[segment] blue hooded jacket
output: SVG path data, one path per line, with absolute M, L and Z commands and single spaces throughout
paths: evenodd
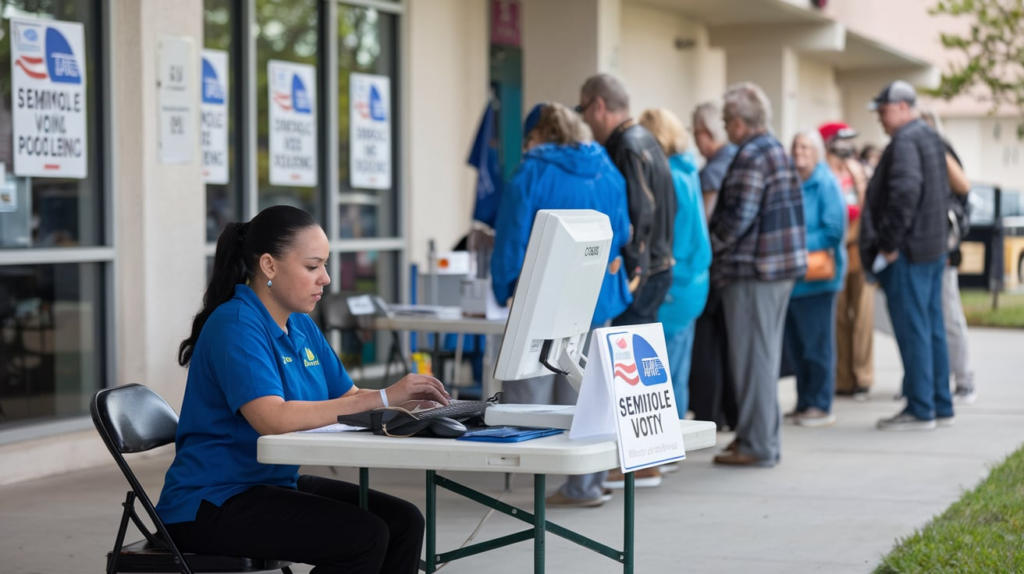
M 672 270 L 672 284 L 659 311 L 659 317 L 668 339 L 677 331 L 685 328 L 701 314 L 706 303 L 709 286 L 709 269 L 712 259 L 712 254 L 696 160 L 692 154 L 688 152 L 670 157 L 669 162 L 677 198 L 677 210 L 674 223 L 673 256 L 676 262 Z
M 494 249 L 491 262 L 492 286 L 497 301 L 502 305 L 513 295 L 522 267 L 535 215 L 540 209 L 592 209 L 608 215 L 614 235 L 609 253 L 609 263 L 618 257 L 623 246 L 629 241 L 630 229 L 625 181 L 602 147 L 594 142 L 576 145 L 541 144 L 526 153 L 510 184 L 504 191 L 497 218 Z M 592 322 L 595 327 L 622 313 L 633 302 L 628 287 L 625 265 L 621 265 L 618 273 L 605 275 Z
M 832 248 L 836 262 L 836 271 L 834 279 L 810 282 L 800 279 L 795 286 L 790 298 L 796 298 L 842 290 L 847 264 L 847 255 L 844 243 L 846 228 L 846 206 L 837 180 L 824 162 L 819 162 L 809 178 L 802 182 L 803 205 L 807 248 L 808 252 Z

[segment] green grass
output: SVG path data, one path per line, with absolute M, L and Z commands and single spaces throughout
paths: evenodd
M 990 476 L 974 490 L 968 492 L 941 515 L 931 521 L 924 529 L 898 541 L 897 545 L 875 570 L 875 574 L 924 573 L 1011 573 L 1024 572 L 1024 447 L 1011 455 L 991 472 Z
M 1024 293 L 1000 293 L 998 300 L 998 310 L 992 310 L 992 295 L 986 291 L 980 290 L 962 290 L 961 296 L 968 325 L 975 326 L 1024 328 Z

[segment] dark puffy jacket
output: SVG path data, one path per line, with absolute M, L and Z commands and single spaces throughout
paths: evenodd
M 920 119 L 915 119 L 898 129 L 883 154 L 868 187 L 866 198 L 866 208 L 862 217 L 860 232 L 860 249 L 865 268 L 869 268 L 879 252 L 901 251 L 911 262 L 927 262 L 935 260 L 947 254 L 947 236 L 950 189 L 943 142 L 936 132 Z
M 659 143 L 648 131 L 633 120 L 628 120 L 618 127 L 607 140 L 605 147 L 613 162 L 626 180 L 629 214 L 633 229 L 632 239 L 622 252 L 627 271 L 630 279 L 639 274 L 642 281 L 651 275 L 673 268 L 674 261 L 672 252 L 674 223 L 677 207 L 673 180 L 667 159 Z

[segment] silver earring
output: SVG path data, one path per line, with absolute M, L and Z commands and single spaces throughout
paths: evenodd
M 267 286 L 268 288 L 272 287 L 272 280 L 268 280 L 267 282 Z

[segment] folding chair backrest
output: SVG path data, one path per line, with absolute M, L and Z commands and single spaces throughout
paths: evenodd
M 91 408 L 93 421 L 115 459 L 121 458 L 117 454 L 139 453 L 174 442 L 179 417 L 161 396 L 147 387 L 135 384 L 125 386 L 101 390 L 95 395 Z

